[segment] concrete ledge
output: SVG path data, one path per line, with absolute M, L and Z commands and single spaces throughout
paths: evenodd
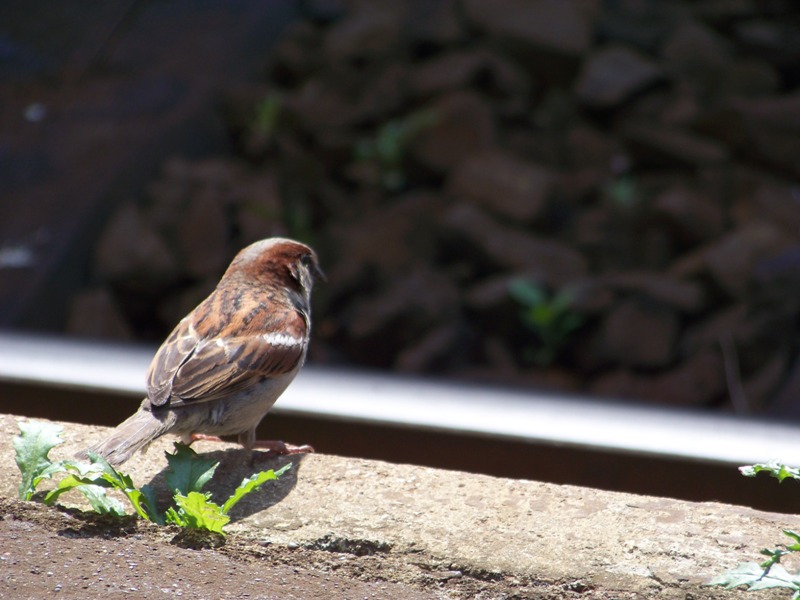
M 779 543 L 782 528 L 800 528 L 800 516 L 758 512 L 747 508 L 713 503 L 696 503 L 438 470 L 316 454 L 289 458 L 295 464 L 290 474 L 239 506 L 231 529 L 274 544 L 336 550 L 358 554 L 386 553 L 418 564 L 425 561 L 466 572 L 549 581 L 575 580 L 587 585 L 651 597 L 726 597 L 730 594 L 699 587 L 706 580 L 741 561 L 756 559 L 758 550 Z M 253 470 L 245 453 L 234 446 L 221 450 L 219 444 L 199 443 L 198 452 L 210 452 L 222 461 L 213 491 L 232 488 Z M 0 447 L 0 497 L 16 498 L 18 478 L 11 441 L 17 430 L 17 416 L 0 416 Z M 138 485 L 159 479 L 166 463 L 162 453 L 171 447 L 172 440 L 160 440 L 144 455 L 125 466 Z M 64 423 L 66 443 L 53 452 L 54 458 L 67 456 L 103 435 L 105 429 Z M 265 460 L 259 467 L 276 469 L 286 458 Z

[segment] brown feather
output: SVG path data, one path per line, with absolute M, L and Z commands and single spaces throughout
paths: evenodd
M 194 433 L 221 435 L 237 434 L 245 447 L 251 447 L 257 425 L 297 374 L 304 360 L 311 326 L 309 301 L 314 278 L 323 277 L 314 252 L 308 246 L 283 238 L 272 238 L 249 245 L 236 256 L 211 295 L 177 325 L 154 356 L 147 374 L 148 396 L 135 414 L 116 428 L 107 439 L 92 448 L 115 464 L 120 464 L 153 440 L 168 432 L 187 438 Z
M 178 406 L 187 402 L 210 401 L 247 388 L 264 379 L 286 373 L 294 369 L 305 354 L 310 324 L 307 314 L 289 301 L 292 297 L 277 293 L 274 283 L 276 279 L 284 285 L 297 285 L 284 265 L 275 266 L 271 263 L 255 268 L 251 264 L 237 265 L 236 259 L 215 290 L 186 318 L 180 322 L 158 351 L 151 364 L 147 378 L 148 399 L 153 407 Z M 295 339 L 296 344 L 275 343 L 264 336 L 280 334 Z M 262 281 L 265 273 L 269 275 L 268 283 L 254 286 L 253 281 Z M 246 286 L 241 279 L 244 274 L 247 282 Z

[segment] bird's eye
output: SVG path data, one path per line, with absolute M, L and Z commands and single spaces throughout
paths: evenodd
M 300 257 L 300 263 L 307 267 L 311 265 L 312 264 L 312 260 L 311 255 L 307 254 L 305 254 Z

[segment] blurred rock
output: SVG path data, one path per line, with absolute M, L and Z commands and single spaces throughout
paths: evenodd
M 683 185 L 678 184 L 669 188 L 657 196 L 654 200 L 654 211 L 656 215 L 663 216 L 676 231 L 682 239 L 692 244 L 715 237 L 722 233 L 725 226 L 725 213 L 722 205 L 706 195 Z
M 362 4 L 359 10 L 352 11 L 339 20 L 335 21 L 325 37 L 323 50 L 328 60 L 338 62 L 363 58 L 371 60 L 387 55 L 397 49 L 400 43 L 404 25 L 404 8 L 401 4 L 377 3 Z
M 598 378 L 591 386 L 592 393 L 611 398 L 646 400 L 665 405 L 682 406 L 700 406 L 709 404 L 723 393 L 725 389 L 724 369 L 718 353 L 709 351 L 696 354 L 677 368 L 657 376 L 647 376 L 624 370 L 614 371 Z
M 690 132 L 677 129 L 669 129 L 641 123 L 630 123 L 624 127 L 624 135 L 636 160 L 652 166 L 687 166 L 691 167 L 716 166 L 729 160 L 730 154 L 726 147 L 712 139 L 706 138 Z
M 707 301 L 703 286 L 697 283 L 678 279 L 657 272 L 647 271 L 625 271 L 621 272 L 612 272 L 598 278 L 599 282 L 614 289 L 642 296 L 683 312 L 694 313 L 701 311 L 706 307 Z
M 237 188 L 234 203 L 236 208 L 235 224 L 240 234 L 242 246 L 269 237 L 286 235 L 286 228 L 283 222 L 283 200 L 279 187 L 278 178 L 274 173 L 267 171 L 259 175 L 243 180 Z
M 403 107 L 409 94 L 408 88 L 409 68 L 402 64 L 392 64 L 381 70 L 379 74 L 367 85 L 362 89 L 353 111 L 353 119 L 358 121 L 379 120 L 388 112 L 395 112 Z
M 486 362 L 490 365 L 496 375 L 501 378 L 513 376 L 518 373 L 517 362 L 514 356 L 509 349 L 506 341 L 493 336 L 488 336 L 484 341 L 483 346 Z
M 95 268 L 99 277 L 109 281 L 126 280 L 164 281 L 176 278 L 179 274 L 179 266 L 167 243 L 142 215 L 137 205 L 126 202 L 113 216 L 101 235 L 95 249 Z
M 483 279 L 465 291 L 464 300 L 466 306 L 474 310 L 485 310 L 503 305 L 513 305 L 509 292 L 509 286 L 514 279 L 518 277 L 517 275 L 498 275 Z
M 692 326 L 685 331 L 681 345 L 682 351 L 691 354 L 702 348 L 719 348 L 724 336 L 731 336 L 736 344 L 743 344 L 752 341 L 749 329 L 749 312 L 747 304 L 736 304 L 718 310 Z
M 329 129 L 346 127 L 354 122 L 358 113 L 352 99 L 347 97 L 337 84 L 337 79 L 333 77 L 307 79 L 301 87 L 284 96 L 283 102 L 288 113 L 298 120 L 300 125 L 309 132 L 323 131 Z
M 499 55 L 483 50 L 457 50 L 446 54 L 441 54 L 422 63 L 414 69 L 408 83 L 412 94 L 419 97 L 428 97 L 442 92 L 471 87 L 476 84 L 507 97 L 516 96 L 524 100 L 531 86 L 528 77 L 517 67 Z
M 109 290 L 104 287 L 86 289 L 80 292 L 73 298 L 68 315 L 66 329 L 69 334 L 94 338 L 130 340 L 135 338 L 126 319 Z
M 653 113 L 640 119 L 643 120 L 652 119 L 669 128 L 675 128 L 685 130 L 693 130 L 696 124 L 702 117 L 704 108 L 695 94 L 690 91 L 686 85 L 679 84 L 660 95 L 651 95 Z M 646 116 L 649 106 L 644 100 L 636 105 L 635 109 L 642 109 Z M 637 119 L 640 118 L 637 112 Z
M 664 38 L 674 27 L 680 16 L 672 6 L 666 3 L 644 3 L 633 1 L 605 5 L 598 16 L 597 33 L 600 39 L 632 46 L 641 51 L 651 53 L 657 49 Z
M 416 342 L 417 337 L 433 325 L 444 323 L 458 313 L 458 290 L 448 277 L 426 268 L 420 268 L 415 271 L 391 281 L 389 285 L 380 292 L 370 296 L 365 296 L 355 302 L 349 312 L 351 316 L 346 322 L 346 326 L 352 336 L 359 338 L 369 338 L 373 339 L 377 336 L 387 339 L 401 339 L 405 343 L 412 341 Z M 401 322 L 404 318 L 405 325 L 401 332 L 391 331 Z
M 584 257 L 568 245 L 561 242 L 525 233 L 517 229 L 501 225 L 476 208 L 469 205 L 457 205 L 446 214 L 444 226 L 471 246 L 473 250 L 486 257 L 502 269 L 535 274 L 535 279 L 545 284 L 557 287 L 581 278 L 586 274 L 588 266 Z
M 597 349 L 606 359 L 624 366 L 645 367 L 664 367 L 672 361 L 675 355 L 680 323 L 675 311 L 661 304 L 634 299 L 628 299 L 617 304 L 603 322 L 597 342 Z
M 379 272 L 382 279 L 394 277 L 406 272 L 414 267 L 419 252 L 428 255 L 434 254 L 436 234 L 432 225 L 444 209 L 443 198 L 437 194 L 421 191 L 407 194 L 401 197 L 390 207 L 373 210 L 349 222 L 342 222 L 331 228 L 332 237 L 341 257 L 347 258 L 339 261 L 328 273 L 330 285 L 336 288 L 354 285 L 361 277 L 373 277 Z
M 733 26 L 733 33 L 736 39 L 743 45 L 745 50 L 765 59 L 779 71 L 784 79 L 796 82 L 800 79 L 800 37 L 798 34 L 796 19 L 783 18 L 779 10 L 774 18 L 768 18 L 760 17 L 755 10 L 751 12 L 752 19 L 739 19 Z
M 608 285 L 603 282 L 601 278 L 589 276 L 583 279 L 575 281 L 569 285 L 568 289 L 572 295 L 572 300 L 571 305 L 575 311 L 587 315 L 598 315 L 610 310 L 616 300 L 616 295 Z
M 789 364 L 787 351 L 778 351 L 757 371 L 743 379 L 743 391 L 749 406 L 753 412 L 760 412 L 765 410 L 769 405 L 771 399 L 782 382 Z
M 473 316 L 472 325 L 483 330 L 487 333 L 501 331 L 514 331 L 519 330 L 521 315 L 524 309 L 520 303 L 511 297 L 509 287 L 514 280 L 519 279 L 536 282 L 536 273 L 517 273 L 513 275 L 493 275 L 483 278 L 465 290 L 463 294 L 463 305 Z M 510 346 L 514 336 L 507 336 L 505 352 L 511 353 Z
M 704 273 L 708 273 L 719 287 L 731 297 L 736 298 L 742 297 L 749 289 L 752 279 L 754 266 L 761 260 L 777 254 L 790 245 L 790 241 L 773 225 L 765 222 L 755 222 L 744 226 L 682 257 L 671 269 L 672 274 L 678 277 L 686 277 Z
M 446 91 L 450 91 L 460 87 L 466 87 L 470 85 L 481 69 L 486 67 L 486 56 L 482 52 L 457 50 L 456 51 L 436 56 L 422 63 L 415 68 L 409 81 L 409 85 L 414 96 L 426 97 Z
M 731 44 L 722 36 L 699 22 L 686 20 L 681 22 L 665 40 L 660 52 L 665 60 L 666 68 L 676 78 L 688 82 L 705 98 L 723 86 L 727 66 L 732 54 Z
M 602 167 L 603 173 L 607 175 L 607 171 L 611 164 L 614 156 L 621 154 L 619 143 L 612 137 L 589 125 L 579 123 L 570 129 L 566 139 L 570 162 L 574 165 Z
M 445 171 L 455 166 L 470 156 L 486 150 L 493 146 L 495 139 L 495 126 L 493 114 L 486 101 L 475 93 L 459 91 L 442 96 L 427 107 L 435 117 L 434 124 L 420 133 L 411 147 L 411 152 L 420 163 L 436 171 Z
M 315 22 L 323 22 L 328 23 L 342 17 L 346 12 L 346 4 L 344 0 L 304 0 L 301 7 L 304 16 L 308 17 Z
M 600 391 L 673 404 L 721 405 L 726 400 L 720 346 L 734 347 L 745 393 L 759 411 L 780 395 L 776 410 L 800 412 L 792 369 L 796 369 L 800 287 L 800 93 L 800 45 L 791 0 L 704 0 L 663 3 L 639 0 L 423 0 L 311 0 L 266 59 L 265 78 L 231 90 L 224 114 L 238 158 L 170 159 L 139 206 L 125 206 L 112 219 L 97 246 L 94 280 L 112 283 L 113 297 L 88 296 L 76 302 L 76 314 L 107 313 L 101 329 L 112 330 L 116 300 L 141 336 L 156 336 L 159 327 L 173 324 L 206 295 L 235 250 L 255 240 L 279 234 L 314 241 L 330 280 L 316 292 L 315 358 L 537 386 Z M 548 292 L 568 292 L 583 324 L 551 369 L 532 368 L 524 352 L 532 334 L 520 325 L 521 304 L 508 294 L 510 281 L 524 277 Z
M 232 258 L 232 254 L 228 247 L 229 232 L 230 228 L 225 210 L 217 196 L 212 194 L 201 194 L 192 199 L 189 203 L 183 216 L 177 224 L 176 237 L 182 260 L 182 266 L 191 277 L 200 278 L 221 274 Z
M 774 94 L 780 89 L 781 81 L 779 73 L 770 65 L 764 61 L 752 58 L 744 58 L 733 62 L 728 66 L 726 85 L 728 93 L 735 96 L 750 97 L 754 98 Z
M 769 258 L 759 261 L 754 270 L 755 285 L 759 287 L 753 297 L 763 303 L 769 300 L 776 300 L 788 306 L 792 313 L 800 312 L 800 305 L 792 300 L 800 296 L 800 244 L 789 246 L 778 254 Z
M 644 56 L 626 47 L 608 47 L 593 54 L 584 65 L 576 83 L 575 91 L 581 102 L 589 108 L 606 109 L 617 107 L 635 94 L 644 90 L 662 79 L 662 72 L 658 65 Z
M 174 327 L 185 316 L 202 302 L 214 289 L 219 279 L 217 275 L 183 289 L 163 299 L 158 308 L 158 317 L 169 327 Z
M 800 164 L 794 160 L 800 150 L 800 91 L 785 95 L 748 99 L 731 99 L 727 106 L 735 118 L 728 118 L 734 122 L 736 117 L 742 121 L 736 125 L 740 128 L 740 137 L 744 136 L 745 140 L 740 140 L 744 145 L 743 150 L 749 155 L 772 166 L 786 170 L 796 177 L 800 175 Z
M 480 0 L 464 0 L 463 5 L 466 16 L 473 26 L 481 29 L 500 41 L 520 48 L 531 55 L 544 50 L 574 56 L 584 53 L 589 47 L 591 40 L 592 26 L 590 18 L 579 2 L 572 0 L 495 0 L 491 3 Z
M 461 18 L 458 0 L 427 0 L 414 4 L 411 8 L 411 12 L 406 32 L 412 44 L 434 44 L 442 46 L 453 44 L 463 40 L 467 34 Z
M 691 4 L 690 11 L 695 17 L 703 19 L 705 21 L 721 25 L 740 19 L 744 19 L 758 13 L 758 0 L 699 0 Z
M 789 368 L 786 377 L 779 390 L 775 396 L 769 408 L 769 412 L 774 415 L 796 418 L 800 416 L 800 358 L 796 358 L 794 362 Z
M 428 372 L 439 363 L 448 363 L 452 361 L 452 349 L 457 346 L 460 330 L 458 325 L 449 323 L 435 328 L 419 339 L 412 342 L 398 354 L 394 367 L 397 371 L 414 373 Z
M 493 151 L 473 155 L 461 163 L 453 170 L 446 187 L 447 194 L 459 201 L 471 201 L 503 217 L 516 222 L 529 223 L 540 217 L 555 183 L 555 176 L 549 169 L 537 164 L 523 161 L 506 153 Z
M 800 241 L 800 183 L 785 183 L 773 181 L 764 181 L 755 194 L 755 204 L 760 215 L 782 229 L 785 233 L 792 236 Z
M 320 27 L 308 21 L 299 21 L 288 26 L 285 32 L 276 43 L 268 59 L 268 71 L 272 76 L 295 84 L 303 80 L 318 69 L 324 57 L 322 50 L 323 39 Z

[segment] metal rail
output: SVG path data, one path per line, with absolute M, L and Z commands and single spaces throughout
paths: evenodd
M 735 465 L 778 459 L 795 464 L 800 463 L 800 426 L 703 412 L 639 406 L 563 395 L 358 372 L 318 368 L 308 365 L 278 402 L 274 410 L 290 414 L 461 433 L 536 443 L 543 443 Z M 0 332 L 0 381 L 130 395 L 144 394 L 144 375 L 154 348 L 81 341 L 65 338 Z

